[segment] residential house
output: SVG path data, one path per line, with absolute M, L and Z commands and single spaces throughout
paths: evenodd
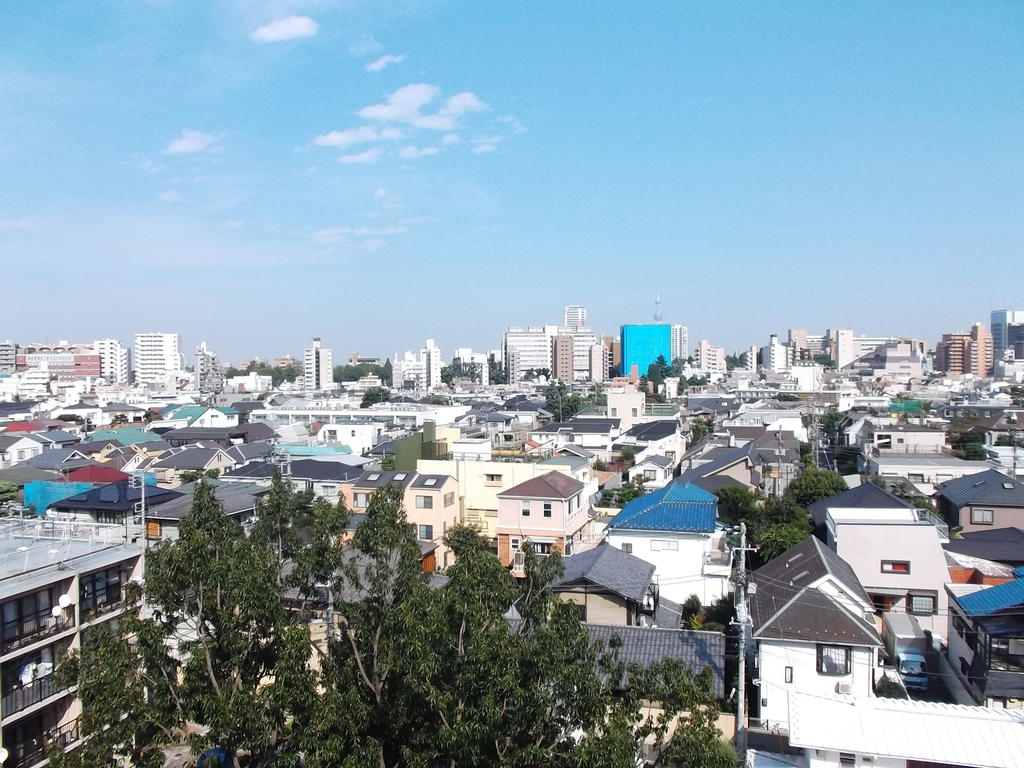
M 239 425 L 239 413 L 232 408 L 228 407 L 215 407 L 192 404 L 172 404 L 163 409 L 160 420 L 152 422 L 151 428 L 167 427 L 176 428 L 192 427 L 201 428 L 221 428 Z
M 661 419 L 637 424 L 621 434 L 615 444 L 615 450 L 621 452 L 623 447 L 630 446 L 634 451 L 636 459 L 638 462 L 649 455 L 658 455 L 670 458 L 672 468 L 678 463 L 685 449 L 685 440 L 680 433 L 678 423 L 674 420 Z
M 591 497 L 585 493 L 587 486 L 582 482 L 561 472 L 553 470 L 527 480 L 497 494 L 498 502 L 497 534 L 498 542 L 498 557 L 503 565 L 510 566 L 516 575 L 523 574 L 525 544 L 530 541 L 536 554 L 545 556 L 557 551 L 569 557 L 588 539 L 591 511 Z
M 214 479 L 204 479 L 177 487 L 177 497 L 148 509 L 145 519 L 145 535 L 150 540 L 173 540 L 178 538 L 181 520 L 191 511 L 195 492 L 200 482 L 211 486 L 216 499 L 221 505 L 225 516 L 243 526 L 250 524 L 258 514 L 258 506 L 262 498 L 269 492 L 269 488 L 263 485 L 254 483 L 227 482 Z
M 952 673 L 946 677 L 954 679 L 950 689 L 965 703 L 1019 710 L 1024 709 L 1024 581 L 1019 570 L 1013 580 L 995 586 L 977 585 L 953 585 L 948 588 L 950 604 L 947 655 Z
M 861 450 L 861 462 L 865 464 L 867 458 L 873 456 L 896 456 L 915 455 L 935 456 L 948 453 L 949 447 L 945 430 L 937 427 L 906 421 L 900 421 L 890 424 L 878 424 L 869 418 L 860 434 L 857 445 Z
M 550 453 L 568 444 L 576 445 L 586 449 L 604 461 L 611 461 L 614 445 L 617 441 L 620 433 L 620 418 L 577 417 L 563 422 L 551 422 L 535 429 L 530 434 L 530 439 L 538 444 L 542 452 Z
M 654 580 L 655 565 L 604 542 L 595 548 L 564 558 L 564 575 L 551 586 L 552 590 L 561 600 L 574 603 L 579 611 L 581 621 L 605 625 L 632 626 L 651 626 L 658 609 L 659 597 L 657 585 Z
M 280 472 L 289 481 L 296 492 L 308 492 L 313 494 L 314 498 L 322 498 L 332 503 L 337 503 L 342 497 L 342 484 L 357 478 L 363 473 L 363 468 L 340 462 L 309 459 L 295 459 L 284 465 L 269 462 L 253 462 L 238 466 L 222 474 L 220 478 L 226 481 L 257 482 L 268 485 L 275 472 Z
M 661 455 L 651 454 L 640 460 L 627 470 L 628 477 L 631 481 L 639 477 L 644 481 L 644 488 L 648 491 L 663 489 L 673 478 L 673 463 L 671 458 Z
M 0 468 L 5 468 L 15 466 L 43 453 L 46 448 L 43 443 L 30 433 L 13 432 L 0 434 Z
M 693 484 L 706 488 L 705 483 L 713 480 L 719 487 L 735 484 L 752 491 L 760 487 L 761 479 L 758 467 L 757 450 L 753 443 L 738 447 L 717 447 L 699 455 L 691 456 L 684 460 L 684 470 L 676 482 Z M 732 481 L 727 483 L 726 478 Z
M 182 476 L 189 472 L 215 472 L 219 474 L 234 467 L 237 463 L 227 452 L 219 447 L 205 447 L 195 445 L 171 450 L 146 464 L 140 465 L 140 469 L 155 474 L 159 486 L 166 488 L 174 488 L 182 483 Z
M 1017 527 L 1010 528 L 995 528 L 964 532 L 960 536 L 951 539 L 942 546 L 946 551 L 999 563 L 1015 568 L 1024 565 L 1024 529 Z
M 346 445 L 354 454 L 361 455 L 381 441 L 385 435 L 386 429 L 384 424 L 368 420 L 364 422 L 334 423 L 321 423 L 313 435 L 317 441 L 325 443 L 338 443 Z
M 42 470 L 64 472 L 82 466 L 97 463 L 90 459 L 76 448 L 67 448 L 65 449 L 56 449 L 44 452 L 22 462 L 19 466 Z
M 5 766 L 16 768 L 41 768 L 47 764 L 47 751 L 53 744 L 71 750 L 79 744 L 82 703 L 73 687 L 62 683 L 53 671 L 65 654 L 80 649 L 84 632 L 117 619 L 124 605 L 124 584 L 141 578 L 141 547 L 125 543 L 123 525 L 84 525 L 79 522 L 24 520 L 9 518 L 0 520 L 0 603 L 3 618 L 0 633 L 0 720 Z M 46 527 L 45 535 L 40 537 L 40 524 Z
M 226 449 L 235 444 L 234 436 L 235 428 L 231 427 L 185 427 L 172 429 L 161 434 L 161 439 L 167 442 L 173 447 L 179 447 L 202 441 L 207 442 L 214 442 Z
M 823 500 L 824 510 L 825 541 L 853 570 L 876 610 L 914 613 L 922 628 L 942 636 L 946 627 L 947 600 L 944 587 L 951 579 L 942 544 L 948 541 L 948 527 L 932 513 L 923 509 L 896 506 L 896 502 L 876 493 L 856 495 L 848 491 Z
M 142 488 L 131 486 L 127 479 L 118 482 L 97 486 L 88 491 L 54 502 L 50 507 L 54 512 L 88 522 L 114 524 L 123 526 L 135 520 L 141 523 L 144 504 L 147 511 L 159 505 L 180 497 L 181 493 L 175 490 L 146 485 Z M 143 491 L 146 497 L 143 502 Z
M 372 494 L 381 487 L 391 485 L 400 487 L 403 491 L 403 506 L 407 521 L 415 527 L 418 541 L 434 544 L 434 555 L 442 568 L 450 564 L 451 554 L 443 540 L 448 529 L 460 522 L 458 482 L 450 475 L 409 472 L 381 471 L 364 471 L 357 478 L 341 483 L 340 488 L 347 507 L 357 513 L 364 513 L 369 506 Z
M 826 519 L 829 510 L 873 510 L 881 517 L 889 510 L 905 510 L 914 508 L 912 504 L 873 483 L 863 483 L 857 487 L 811 503 L 808 507 L 814 526 L 814 534 L 820 539 L 827 542 Z
M 680 604 L 691 595 L 697 595 L 706 606 L 726 595 L 731 567 L 731 555 L 725 545 L 725 533 L 717 524 L 717 497 L 689 483 L 671 483 L 666 487 L 630 501 L 607 524 L 607 536 L 609 544 L 654 564 L 660 595 Z
M 1024 527 L 1024 482 L 1004 475 L 993 469 L 989 469 L 983 472 L 945 482 L 939 486 L 936 492 L 939 509 L 951 527 L 964 533 L 1003 528 Z
M 754 647 L 752 675 L 760 694 L 752 700 L 751 716 L 764 729 L 789 731 L 796 724 L 792 718 L 793 698 L 800 693 L 825 698 L 836 694 L 873 695 L 879 652 L 883 644 L 873 621 L 873 605 L 850 565 L 813 535 L 751 573 L 750 605 L 751 634 Z
M 992 468 L 987 461 L 972 461 L 950 456 L 930 456 L 921 454 L 913 456 L 886 455 L 867 457 L 864 469 L 866 474 L 879 476 L 888 480 L 905 480 L 915 486 L 922 495 L 931 496 L 936 486 L 954 479 L 985 472 Z

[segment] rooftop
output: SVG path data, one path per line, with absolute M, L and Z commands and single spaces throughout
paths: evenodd
M 577 494 L 585 487 L 583 483 L 557 471 L 552 471 L 523 482 L 498 494 L 498 498 L 549 498 L 568 499 Z
M 615 593 L 626 599 L 642 604 L 655 570 L 654 565 L 605 542 L 596 548 L 565 558 L 563 562 L 565 570 L 562 578 L 553 585 L 553 589 L 570 588 L 579 582 L 587 582 Z
M 671 483 L 666 487 L 628 502 L 607 527 L 612 530 L 639 530 L 708 533 L 714 532 L 717 514 L 717 498 L 712 494 L 692 484 Z
M 967 476 L 945 482 L 938 487 L 938 493 L 957 507 L 973 504 L 982 504 L 996 506 L 1005 506 L 1024 507 L 1024 483 L 1002 474 L 994 469 Z

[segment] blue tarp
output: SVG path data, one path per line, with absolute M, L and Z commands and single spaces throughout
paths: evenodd
M 91 483 L 74 482 L 33 481 L 24 486 L 24 506 L 32 507 L 38 515 L 42 516 L 50 506 L 56 502 L 90 490 L 94 487 Z

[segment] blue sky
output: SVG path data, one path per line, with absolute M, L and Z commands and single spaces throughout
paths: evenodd
M 180 331 L 190 348 L 203 337 L 226 359 L 300 352 L 312 335 L 321 335 L 339 357 L 354 350 L 385 355 L 436 338 L 447 355 L 454 346 L 495 347 L 506 324 L 557 323 L 564 303 L 585 303 L 598 331 L 650 320 L 656 290 L 662 293 L 666 321 L 687 323 L 692 334 L 734 349 L 788 328 L 852 327 L 858 333 L 907 333 L 930 339 L 987 318 L 989 309 L 1024 306 L 1019 277 L 1024 257 L 1024 4 L 1017 2 L 767 3 L 458 2 L 454 0 L 114 0 L 39 2 L 0 5 L 0 257 L 7 271 L 3 336 L 26 340 L 130 335 L 142 330 Z

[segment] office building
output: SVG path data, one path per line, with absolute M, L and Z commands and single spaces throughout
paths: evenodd
M 552 348 L 552 339 L 558 332 L 558 325 L 508 327 L 503 338 L 503 351 L 509 383 L 515 384 L 523 380 L 527 373 L 531 371 L 551 370 L 552 366 L 551 354 Z
M 646 376 L 649 367 L 659 356 L 668 361 L 671 355 L 671 326 L 666 324 L 626 324 L 621 326 L 620 333 L 622 348 L 622 359 L 621 374 L 629 376 L 634 366 L 640 376 Z
M 970 332 L 960 332 L 945 334 L 936 346 L 934 366 L 937 371 L 953 375 L 973 374 L 979 377 L 988 377 L 992 355 L 992 340 L 988 332 L 981 323 L 975 323 Z
M 790 351 L 789 347 L 781 343 L 777 334 L 770 334 L 769 344 L 761 348 L 761 355 L 762 367 L 766 370 L 776 373 L 780 373 L 789 369 L 790 365 Z
M 172 377 L 184 368 L 184 362 L 181 352 L 181 339 L 180 334 L 156 332 L 135 333 L 132 356 L 132 363 L 136 383 L 170 385 Z
M 828 342 L 828 352 L 837 369 L 841 369 L 853 362 L 857 357 L 857 349 L 854 342 L 853 330 L 847 329 L 828 329 L 826 335 Z
M 609 357 L 609 352 L 603 344 L 595 344 L 590 347 L 589 354 L 590 367 L 588 373 L 588 377 L 590 381 L 599 383 L 607 380 L 610 366 Z
M 687 326 L 678 324 L 671 325 L 670 362 L 680 359 L 686 360 L 689 356 L 688 334 L 688 330 Z
M 1003 359 L 1005 350 L 1010 347 L 1009 338 L 1010 326 L 1024 324 L 1024 310 L 1003 310 L 992 311 L 990 318 L 990 327 L 993 353 L 995 361 Z
M 405 352 L 401 359 L 396 353 L 393 364 L 393 386 L 409 389 L 420 390 L 430 390 L 441 385 L 441 372 L 443 364 L 440 350 L 433 339 L 427 339 L 425 345 L 419 352 L 418 356 L 409 351 Z
M 552 338 L 552 376 L 562 382 L 571 383 L 574 379 L 573 336 L 566 334 L 558 334 Z
M 587 311 L 585 307 L 581 305 L 569 305 L 564 308 L 563 313 L 563 327 L 573 330 L 587 328 Z
M 99 356 L 100 368 L 100 374 L 108 384 L 127 384 L 129 380 L 130 369 L 129 362 L 129 349 L 117 339 L 100 339 L 93 342 L 94 352 Z
M 195 379 L 195 385 L 200 393 L 209 394 L 221 393 L 224 385 L 224 379 L 222 367 L 215 353 L 210 349 L 204 340 L 195 348 L 195 363 L 194 367 Z
M 19 345 L 15 360 L 17 372 L 22 372 L 45 367 L 53 377 L 61 381 L 67 381 L 84 377 L 99 377 L 101 372 L 101 361 L 92 344 L 75 344 L 63 340 L 55 344 L 43 343 L 34 343 Z
M 609 364 L 609 378 L 620 375 L 621 371 L 621 342 L 619 338 L 611 336 L 604 336 L 602 339 L 602 344 L 605 348 L 607 352 L 606 358 Z
M 308 390 L 320 391 L 334 388 L 333 375 L 333 363 L 332 350 L 322 346 L 321 337 L 314 337 L 311 347 L 307 348 L 304 353 L 303 377 L 303 387 Z

